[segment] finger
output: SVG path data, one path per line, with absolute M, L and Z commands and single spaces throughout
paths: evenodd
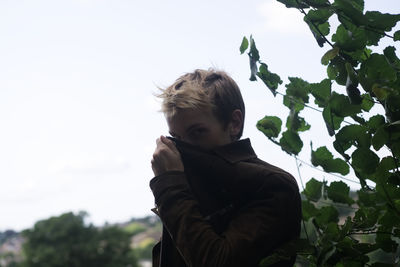
M 172 150 L 177 152 L 177 150 L 175 144 L 172 140 L 169 139 L 164 136 L 161 136 L 160 139 L 162 142 Z
M 162 144 L 161 138 L 162 137 L 158 138 L 157 137 L 156 141 L 157 147 L 161 142 Z
M 164 149 L 165 151 L 165 148 L 170 149 L 171 149 L 168 145 L 163 142 L 161 137 L 159 138 L 157 138 L 156 141 L 156 147 L 155 152 L 158 152 L 156 151 L 160 152 Z
M 160 137 L 161 142 L 169 147 L 171 145 L 171 141 L 167 138 L 163 136 Z

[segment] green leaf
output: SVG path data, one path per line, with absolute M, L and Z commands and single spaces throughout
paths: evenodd
M 299 100 L 292 96 L 284 95 L 283 100 L 283 104 L 289 108 L 292 111 L 298 112 L 304 109 L 305 106 L 302 100 Z
M 378 30 L 379 31 L 368 29 L 365 31 L 367 38 L 367 46 L 377 46 L 379 45 L 379 41 L 385 36 L 383 31 L 381 32 Z
M 328 105 L 330 96 L 331 94 L 331 87 L 332 83 L 329 79 L 325 79 L 318 83 L 310 83 L 309 86 L 312 95 L 313 95 L 315 99 L 315 103 L 320 107 L 325 107 Z
M 359 105 L 355 105 L 351 104 L 348 98 L 344 95 L 333 92 L 330 99 L 329 103 L 332 111 L 334 114 L 340 117 L 345 117 L 354 115 L 360 112 L 361 112 L 361 106 Z
M 336 33 L 332 35 L 332 41 L 336 43 L 334 45 L 339 47 L 341 49 L 347 51 L 353 51 L 360 50 L 364 49 L 367 43 L 367 36 L 364 29 L 360 28 L 356 28 L 355 27 L 353 31 L 350 31 L 343 26 L 344 25 L 339 25 L 336 31 Z
M 391 64 L 397 68 L 400 69 L 400 60 L 397 56 L 395 50 L 396 52 L 396 48 L 392 46 L 389 46 L 385 48 L 384 51 L 383 50 L 385 56 L 389 62 Z
M 303 143 L 298 134 L 294 132 L 290 131 L 286 131 L 282 133 L 282 136 L 280 140 L 281 149 L 288 153 L 297 155 L 301 150 L 303 146 Z
M 328 22 L 326 22 L 322 24 L 315 23 L 311 21 L 308 17 L 309 16 L 304 16 L 304 19 L 302 19 L 306 22 L 315 38 L 319 46 L 322 47 L 326 41 L 326 40 L 324 37 L 324 36 L 329 34 L 329 30 L 330 26 Z
M 254 40 L 252 36 L 250 36 L 250 50 L 248 54 L 249 56 L 250 64 L 250 68 L 251 72 L 250 81 L 255 81 L 258 70 L 257 63 L 259 60 L 259 52 L 257 48 Z
M 363 5 L 364 4 L 359 1 L 336 0 L 335 0 L 333 5 L 336 9 L 339 16 L 341 17 L 343 12 L 346 15 L 347 19 L 350 19 L 352 23 L 353 23 L 358 26 L 365 24 L 366 22 L 362 12 L 363 10 Z
M 340 153 L 342 153 L 352 146 L 369 148 L 371 144 L 371 137 L 367 132 L 367 128 L 363 126 L 353 124 L 355 125 L 349 125 L 342 127 L 336 135 L 336 139 L 334 142 L 334 146 L 336 150 Z
M 339 54 L 340 48 L 338 47 L 334 47 L 326 52 L 321 59 L 321 64 L 324 65 L 328 65 L 330 60 L 334 58 Z
M 327 188 L 327 192 L 328 196 L 331 200 L 335 202 L 348 204 L 350 205 L 354 203 L 353 199 L 349 197 L 350 188 L 348 185 L 341 181 L 336 181 L 338 182 L 332 182 Z
M 373 146 L 376 151 L 380 150 L 389 140 L 389 134 L 386 130 L 385 125 L 383 125 L 377 129 L 371 140 Z
M 356 170 L 363 173 L 368 174 L 374 173 L 377 167 L 379 162 L 379 158 L 374 152 L 367 148 L 357 148 L 352 154 L 352 164 Z
M 305 0 L 301 1 L 309 5 L 310 6 L 317 8 L 325 7 L 329 7 L 330 6 L 330 2 L 326 0 Z
M 334 57 L 330 62 L 327 69 L 328 76 L 329 78 L 334 80 L 340 85 L 341 85 L 345 86 L 347 81 L 347 71 L 345 67 L 345 63 L 347 63 L 340 57 Z
M 357 87 L 358 85 L 358 78 L 352 66 L 349 62 L 345 62 L 345 67 L 347 72 L 346 91 L 349 98 L 351 104 L 353 104 L 358 105 L 362 103 L 362 99 L 360 91 Z
M 329 79 L 334 80 L 335 80 L 338 74 L 338 70 L 337 70 L 336 66 L 332 65 L 334 64 L 329 64 L 327 68 L 327 75 Z
M 395 173 L 390 175 L 387 180 L 388 180 L 388 184 L 389 183 L 392 185 L 396 186 L 400 186 L 400 174 L 399 172 L 395 172 Z
M 292 113 L 291 111 L 290 114 L 287 119 L 286 125 L 287 129 L 294 132 L 298 132 L 305 131 L 310 129 L 311 125 L 307 123 L 303 117 L 298 116 L 298 111 L 297 113 L 294 109 Z
M 348 83 L 348 84 L 346 87 L 346 91 L 350 101 L 350 104 L 354 105 L 358 105 L 362 103 L 362 98 L 360 92 L 360 90 L 354 85 L 350 83 Z
M 353 120 L 361 125 L 364 125 L 366 122 L 364 118 L 360 116 L 356 115 L 354 115 L 350 117 L 353 119 Z
M 243 54 L 247 49 L 249 44 L 248 39 L 244 36 L 241 43 L 240 48 L 240 53 Z
M 377 222 L 379 215 L 380 211 L 374 207 L 360 207 L 355 213 L 353 221 L 354 221 L 355 227 L 356 228 L 363 229 L 367 229 L 373 227 Z
M 308 20 L 318 24 L 321 24 L 326 23 L 333 13 L 332 10 L 328 9 L 310 9 L 307 14 L 307 16 Z M 328 1 L 324 1 L 325 3 Z
M 395 253 L 397 249 L 398 245 L 395 241 L 391 239 L 391 235 L 390 234 L 382 233 L 378 233 L 376 234 L 376 238 L 375 240 L 378 246 L 384 251 L 390 253 Z
M 311 202 L 303 200 L 302 203 L 302 211 L 303 219 L 306 221 L 313 217 L 315 217 L 318 213 L 319 211 Z
M 257 48 L 256 47 L 255 41 L 254 40 L 251 34 L 250 39 L 250 49 L 249 53 L 250 57 L 251 57 L 256 61 L 258 61 L 260 59 L 259 54 L 259 52 Z
M 382 184 L 386 184 L 388 179 L 392 175 L 394 170 L 397 168 L 396 161 L 393 157 L 389 156 L 385 156 L 387 157 L 382 158 L 377 168 L 375 175 L 377 177 L 376 180 L 378 182 Z
M 394 93 L 393 93 L 386 99 L 385 104 L 385 110 L 386 116 L 389 122 L 395 122 L 400 120 L 400 104 L 399 106 L 400 100 L 400 94 L 395 94 L 398 92 Z M 400 90 L 400 88 L 397 89 Z
M 344 238 L 352 229 L 354 224 L 351 217 L 349 215 L 346 219 L 345 223 L 340 227 L 340 235 L 339 240 Z
M 394 14 L 383 14 L 377 11 L 368 11 L 365 13 L 365 17 L 367 21 L 367 25 L 375 29 L 385 31 L 391 31 L 391 29 L 395 26 L 398 21 L 400 21 L 400 14 L 392 15 Z
M 352 6 L 358 10 L 358 11 L 363 12 L 364 10 L 364 0 L 352 0 L 351 2 Z
M 397 78 L 397 73 L 389 63 L 387 59 L 384 55 L 373 53 L 366 61 L 362 63 L 360 69 L 359 74 L 367 79 L 372 81 L 371 84 L 382 82 L 391 81 L 395 81 Z
M 358 193 L 358 202 L 359 206 L 376 207 L 381 204 L 384 203 L 384 199 L 381 199 L 377 193 L 373 191 L 364 189 L 360 189 L 357 193 Z
M 357 85 L 358 83 L 357 73 L 354 70 L 352 65 L 348 62 L 347 63 L 346 61 L 345 66 L 347 72 L 348 78 L 347 83 L 351 82 L 352 84 Z
M 296 240 L 295 244 L 297 253 L 300 254 L 304 255 L 305 254 L 312 255 L 310 254 L 316 253 L 316 249 L 315 248 L 310 242 L 308 239 L 306 239 L 300 238 Z
M 328 106 L 324 108 L 323 113 L 323 117 L 330 136 L 333 136 L 335 132 L 333 131 L 339 129 L 342 122 L 343 122 L 344 118 L 336 115 L 331 111 L 331 108 L 329 104 Z
M 349 63 L 352 64 L 358 64 L 358 62 L 362 62 L 364 61 L 371 55 L 372 51 L 367 46 L 366 48 L 350 52 L 348 51 L 343 51 L 343 56 L 347 58 Z
M 309 99 L 308 95 L 310 91 L 309 90 L 309 83 L 300 78 L 294 77 L 289 77 L 289 81 L 291 82 L 286 85 L 286 95 L 291 96 L 303 102 L 304 103 L 308 103 Z
M 362 100 L 361 106 L 362 110 L 367 111 L 367 112 L 371 110 L 371 109 L 374 105 L 374 101 L 370 95 L 368 94 L 363 94 L 362 96 L 361 94 Z
M 376 130 L 380 127 L 385 124 L 385 117 L 379 114 L 374 116 L 373 116 L 367 121 L 366 125 L 369 129 L 372 132 L 376 132 Z
M 400 39 L 400 30 L 399 30 L 395 32 L 394 35 L 394 41 L 399 41 Z
M 276 95 L 276 89 L 278 88 L 279 84 L 282 84 L 282 81 L 278 75 L 269 71 L 268 68 L 267 64 L 263 63 L 262 62 L 259 68 L 259 72 L 257 72 L 257 75 L 264 83 L 270 90 L 273 94 L 275 97 Z
M 372 91 L 376 96 L 379 100 L 386 100 L 392 92 L 394 92 L 393 88 L 388 87 L 386 86 L 382 86 L 379 84 L 374 84 L 372 87 Z
M 385 185 L 381 183 L 377 183 L 375 188 L 380 197 L 384 198 L 387 204 L 388 199 L 390 198 L 392 201 L 391 205 L 390 203 L 388 208 L 393 211 L 393 207 L 398 210 L 400 207 L 400 197 L 399 199 L 400 193 L 400 188 L 394 186 L 386 185 Z M 396 222 L 399 223 L 400 221 Z
M 281 130 L 282 122 L 280 118 L 275 116 L 265 116 L 264 118 L 258 121 L 256 125 L 257 129 L 261 131 L 263 133 L 269 138 L 277 138 Z
M 293 0 L 276 0 L 279 2 L 283 3 L 288 8 L 306 8 L 310 7 L 303 1 Z
M 339 158 L 336 158 L 331 161 L 327 161 L 322 167 L 323 167 L 325 171 L 339 173 L 343 175 L 347 175 L 349 172 L 349 167 L 345 161 Z
M 331 222 L 330 223 L 329 222 L 324 230 L 324 238 L 334 241 L 338 241 L 339 237 L 340 237 L 340 233 L 339 229 L 338 224 Z
M 338 158 L 334 159 L 332 154 L 324 145 L 323 147 L 319 147 L 316 151 L 312 151 L 311 154 L 311 161 L 314 166 L 320 166 L 327 172 L 334 172 L 339 173 L 343 175 L 345 175 L 349 173 L 349 167 L 346 162 Z
M 319 30 L 320 34 L 321 32 L 323 36 L 325 36 L 329 35 L 330 31 L 330 26 L 329 22 L 324 22 L 326 23 L 320 24 L 317 26 Z
M 383 216 L 378 219 L 378 223 L 384 227 L 384 228 L 391 229 L 396 226 L 399 225 L 400 219 L 397 214 L 396 214 L 391 210 L 386 210 Z
M 262 259 L 259 265 L 260 267 L 269 266 L 281 261 L 287 261 L 291 259 L 292 257 L 296 255 L 296 251 L 298 246 L 298 241 L 296 240 L 292 240 L 288 242 L 287 242 L 275 249 L 274 250 L 270 255 Z M 309 243 L 308 246 L 310 246 Z
M 311 200 L 316 201 L 320 199 L 322 192 L 322 187 L 323 183 L 313 178 L 311 178 L 306 184 L 305 190 L 303 192 L 305 196 Z
M 316 220 L 319 226 L 326 226 L 328 223 L 333 222 L 337 223 L 339 219 L 338 217 L 339 213 L 338 213 L 337 209 L 332 206 L 325 206 L 327 207 L 322 207 L 319 211 L 318 215 L 316 216 Z
M 376 250 L 379 249 L 379 246 L 375 244 L 365 243 L 358 243 L 353 245 L 356 250 L 364 254 L 366 254 Z

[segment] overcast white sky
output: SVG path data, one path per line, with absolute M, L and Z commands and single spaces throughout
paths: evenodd
M 150 214 L 154 199 L 147 184 L 152 177 L 150 161 L 155 145 L 155 139 L 161 134 L 167 134 L 167 128 L 157 102 L 152 95 L 158 86 L 167 86 L 183 73 L 199 68 L 214 67 L 225 70 L 239 83 L 246 103 L 247 113 L 244 137 L 250 137 L 257 154 L 263 159 L 290 171 L 298 178 L 294 160 L 268 141 L 254 126 L 265 115 L 276 115 L 286 118 L 287 110 L 282 106 L 280 97 L 274 98 L 262 83 L 250 83 L 249 78 L 248 56 L 239 54 L 239 46 L 243 36 L 253 34 L 264 62 L 285 80 L 290 76 L 300 76 L 311 82 L 316 82 L 324 78 L 325 68 L 318 62 L 328 48 L 319 49 L 300 14 L 273 0 L 211 1 L 194 1 L 74 0 L 67 1 L 41 0 L 32 1 L 12 0 L 0 0 L 0 231 L 11 228 L 18 230 L 33 226 L 35 221 L 70 211 L 86 210 L 95 224 L 112 223 Z M 367 0 L 367 8 L 400 13 L 399 0 L 378 1 Z M 312 176 L 322 179 L 322 173 L 312 173 L 302 166 L 303 179 L 308 180 Z M 321 132 L 316 130 L 313 140 L 315 148 L 327 141 L 320 138 Z M 311 113 L 305 118 L 312 123 L 321 122 L 320 115 Z M 308 160 L 309 154 L 302 154 L 301 158 Z

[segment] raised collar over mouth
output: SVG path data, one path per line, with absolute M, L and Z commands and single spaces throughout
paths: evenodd
M 219 146 L 211 150 L 205 150 L 198 147 L 173 138 L 169 138 L 174 141 L 177 146 L 179 151 L 179 147 L 184 147 L 195 150 L 201 153 L 202 152 L 207 153 L 214 154 L 222 158 L 230 163 L 235 163 L 246 160 L 255 158 L 257 157 L 251 145 L 249 138 L 244 139 L 240 140 L 221 146 Z
M 218 155 L 226 160 L 231 163 L 234 163 L 250 159 L 255 158 L 257 157 L 251 145 L 250 141 L 251 140 L 247 138 L 245 139 L 240 140 L 215 148 L 213 151 Z

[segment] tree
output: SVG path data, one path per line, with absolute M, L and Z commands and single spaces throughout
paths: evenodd
M 121 229 L 114 226 L 107 226 L 101 229 L 96 228 L 92 225 L 85 225 L 84 221 L 85 213 L 80 213 L 76 215 L 72 213 L 66 213 L 56 217 L 52 217 L 48 219 L 37 222 L 32 229 L 25 230 L 22 235 L 27 239 L 23 246 L 23 251 L 25 259 L 21 266 L 33 267 L 37 266 L 44 267 L 68 266 L 73 267 L 98 267 L 102 266 L 113 267 L 136 267 L 137 265 L 133 252 L 130 247 L 130 235 Z
M 277 116 L 266 116 L 257 122 L 257 127 L 267 138 L 296 159 L 303 148 L 301 133 L 310 130 L 311 124 L 300 115 L 303 109 L 308 108 L 321 112 L 328 135 L 334 138 L 333 148 L 336 152 L 332 154 L 332 148 L 324 146 L 315 149 L 311 148 L 311 165 L 321 168 L 328 173 L 337 173 L 340 180 L 329 183 L 312 178 L 307 183 L 302 192 L 304 199 L 302 203 L 303 215 L 303 238 L 296 245 L 288 244 L 263 261 L 262 265 L 267 266 L 282 257 L 287 257 L 290 250 L 297 250 L 299 261 L 311 266 L 397 266 L 400 262 L 400 172 L 399 168 L 400 148 L 400 62 L 394 46 L 387 46 L 380 54 L 376 48 L 382 38 L 389 38 L 393 43 L 400 40 L 400 31 L 389 34 L 400 19 L 400 15 L 385 14 L 375 11 L 364 11 L 364 0 L 277 0 L 290 8 L 297 8 L 304 16 L 304 20 L 308 25 L 320 47 L 329 46 L 329 50 L 322 57 L 321 62 L 327 69 L 327 76 L 324 80 L 312 83 L 296 77 L 290 77 L 284 94 L 277 90 L 282 83 L 280 76 L 270 71 L 268 65 L 260 60 L 260 55 L 252 36 L 243 38 L 240 48 L 242 54 L 247 51 L 250 61 L 251 81 L 260 79 L 274 95 L 281 94 L 283 98 L 283 103 L 289 110 L 284 131 L 282 131 L 282 120 Z M 360 185 L 357 195 L 354 199 L 349 196 L 350 188 L 345 182 L 350 180 L 349 174 L 356 177 Z M 347 207 L 355 211 L 339 224 L 338 207 Z M 336 17 L 339 23 L 331 35 L 330 17 Z

